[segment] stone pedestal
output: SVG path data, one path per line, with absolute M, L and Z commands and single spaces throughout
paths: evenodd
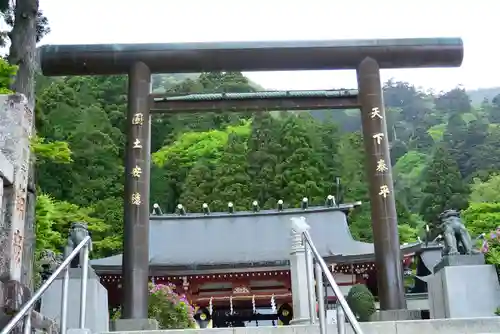
M 491 265 L 485 265 L 483 255 L 458 255 L 456 256 L 446 256 L 436 265 L 433 276 L 429 279 L 428 284 L 430 315 L 432 319 L 447 318 L 463 318 L 490 317 L 494 316 L 495 309 L 500 306 L 500 286 L 495 267 Z
M 107 290 L 101 284 L 98 277 L 93 270 L 89 268 L 89 276 L 87 286 L 85 327 L 92 333 L 100 333 L 109 331 L 109 318 Z M 69 272 L 69 277 L 67 324 L 67 328 L 79 328 L 79 323 L 80 302 L 81 280 L 81 269 L 77 268 L 71 268 Z M 63 279 L 62 273 L 48 289 L 42 297 L 41 308 L 41 313 L 50 318 L 56 320 L 59 325 L 61 321 L 61 302 Z
M 436 273 L 445 267 L 463 266 L 478 265 L 485 265 L 485 259 L 483 254 L 475 254 L 473 255 L 451 255 L 443 256 L 439 262 L 433 267 L 433 272 Z

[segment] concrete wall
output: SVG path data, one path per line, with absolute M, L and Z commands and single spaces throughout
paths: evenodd
M 409 321 L 387 322 L 361 323 L 365 334 L 473 334 L 500 333 L 500 317 L 492 318 L 460 319 L 447 319 L 429 320 Z M 181 330 L 150 331 L 138 332 L 129 332 L 135 334 L 141 333 L 148 334 L 271 334 L 319 334 L 318 326 L 285 326 L 283 327 L 259 327 L 237 328 L 205 329 Z M 330 325 L 327 330 L 327 334 L 336 334 L 337 332 L 335 325 Z M 353 333 L 350 327 L 347 328 L 347 334 Z

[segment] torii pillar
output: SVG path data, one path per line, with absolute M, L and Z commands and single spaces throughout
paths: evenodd
M 381 85 L 379 65 L 375 59 L 368 57 L 362 60 L 357 70 L 357 75 L 359 94 L 359 100 L 361 104 L 361 115 L 364 143 L 366 155 L 366 167 L 369 184 L 370 199 L 372 224 L 378 285 L 378 294 L 381 307 L 387 310 L 393 310 L 406 309 L 406 303 L 404 289 L 402 258 L 400 248 L 397 217 L 393 185 L 392 172 L 383 94 Z

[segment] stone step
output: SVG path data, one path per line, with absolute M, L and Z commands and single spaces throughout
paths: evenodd
M 365 334 L 500 334 L 500 317 L 489 317 L 487 318 L 450 319 L 415 320 L 403 321 L 372 322 L 360 323 Z M 207 329 L 189 330 L 189 334 L 319 334 L 319 329 L 318 325 L 296 325 L 294 326 L 272 327 L 221 328 Z M 136 334 L 186 334 L 186 330 L 162 330 L 158 331 L 140 331 L 134 333 Z M 328 325 L 327 334 L 337 334 L 337 330 L 336 325 Z M 349 324 L 346 324 L 346 334 L 354 334 Z M 128 334 L 131 332 L 120 332 L 124 334 Z

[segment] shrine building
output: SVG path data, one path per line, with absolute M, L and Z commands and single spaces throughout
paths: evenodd
M 257 210 L 242 212 L 210 212 L 205 204 L 203 213 L 186 213 L 183 208 L 176 214 L 151 214 L 150 219 L 149 250 L 150 281 L 157 283 L 173 283 L 178 293 L 183 294 L 198 308 L 226 316 L 237 311 L 248 321 L 256 313 L 266 314 L 260 320 L 279 320 L 286 325 L 292 317 L 292 294 L 289 268 L 291 225 L 290 218 L 299 215 L 306 218 L 314 244 L 330 268 L 338 284 L 346 296 L 352 285 L 360 283 L 367 285 L 373 294 L 377 297 L 377 283 L 373 244 L 354 240 L 348 226 L 348 213 L 362 203 L 331 205 L 293 209 L 282 209 L 282 201 L 276 210 Z M 107 289 L 110 308 L 119 307 L 121 300 L 122 254 L 109 257 L 92 260 L 91 265 Z M 421 242 L 401 246 L 403 257 L 402 270 L 410 265 L 414 256 L 421 248 Z M 330 287 L 326 288 L 328 303 L 333 304 L 336 300 Z

